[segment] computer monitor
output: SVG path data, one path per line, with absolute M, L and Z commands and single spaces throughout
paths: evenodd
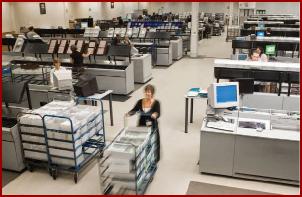
M 265 54 L 268 55 L 275 55 L 276 51 L 276 45 L 266 45 L 265 48 Z
M 239 106 L 239 86 L 238 82 L 226 82 L 222 83 L 214 83 L 209 86 L 208 91 L 208 102 L 211 107 L 216 108 L 226 108 L 230 107 Z
M 81 28 L 87 28 L 88 26 L 88 22 L 81 22 Z
M 264 37 L 265 36 L 265 32 L 263 31 L 258 31 L 256 35 L 258 36 L 256 37 Z
M 85 97 L 90 96 L 94 94 L 98 91 L 98 86 L 96 78 L 96 76 L 86 73 L 88 74 L 84 74 L 79 77 L 79 81 L 72 87 L 74 87 L 74 91 L 78 97 L 79 96 Z
M 238 54 L 238 60 L 247 60 L 248 56 L 248 54 Z

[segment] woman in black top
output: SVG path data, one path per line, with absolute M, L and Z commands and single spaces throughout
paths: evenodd
M 138 100 L 138 101 L 134 107 L 125 115 L 127 116 L 131 116 L 138 112 L 140 113 L 139 121 L 138 122 L 138 126 L 151 126 L 152 124 L 152 127 L 155 131 L 158 137 L 157 144 L 157 161 L 159 161 L 160 157 L 160 138 L 159 133 L 158 122 L 157 120 L 160 116 L 160 102 L 155 99 L 154 98 L 154 94 L 155 90 L 154 86 L 150 85 L 145 86 L 144 90 L 145 98 Z

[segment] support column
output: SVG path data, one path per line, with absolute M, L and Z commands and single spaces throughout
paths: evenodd
M 233 16 L 234 14 L 233 10 L 234 4 L 233 2 L 230 2 L 229 7 L 229 26 L 232 26 L 233 24 Z
M 191 13 L 192 11 L 191 24 L 191 36 L 190 53 L 190 57 L 197 57 L 198 51 L 198 35 L 199 19 L 198 15 L 199 11 L 199 2 L 192 2 L 192 6 Z

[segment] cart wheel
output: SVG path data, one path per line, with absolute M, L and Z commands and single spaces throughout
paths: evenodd
M 57 176 L 57 170 L 54 168 L 51 169 L 51 174 L 53 178 L 53 180 L 56 180 Z
M 27 169 L 31 172 L 33 172 L 33 168 L 29 163 L 27 166 Z
M 75 172 L 74 175 L 74 182 L 77 183 L 78 181 L 78 172 Z
M 103 153 L 100 153 L 99 156 L 99 158 L 102 158 L 103 157 Z
M 52 176 L 52 168 L 48 168 L 49 175 Z

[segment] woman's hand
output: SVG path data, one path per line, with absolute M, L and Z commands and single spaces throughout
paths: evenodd
M 156 112 L 155 112 L 151 114 L 151 118 L 154 119 L 156 119 L 158 117 L 158 113 Z

